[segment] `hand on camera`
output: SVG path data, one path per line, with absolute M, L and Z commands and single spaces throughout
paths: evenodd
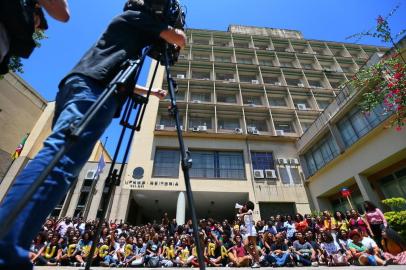
M 161 100 L 165 98 L 167 94 L 167 91 L 162 89 L 153 89 L 152 92 L 153 95 L 157 97 Z
M 175 45 L 181 49 L 183 49 L 186 45 L 187 38 L 185 33 L 182 30 L 174 28 L 170 28 L 161 32 L 160 37 L 162 38 L 169 43 Z

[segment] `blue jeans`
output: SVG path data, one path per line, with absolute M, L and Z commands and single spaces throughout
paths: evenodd
M 68 191 L 71 185 L 88 159 L 96 143 L 110 123 L 118 106 L 118 101 L 113 95 L 90 123 L 80 139 L 60 160 L 42 185 L 37 191 L 29 203 L 20 214 L 5 238 L 0 240 L 0 269 L 15 269 L 24 270 L 33 268 L 28 258 L 28 251 L 32 240 L 36 236 L 47 216 L 62 199 Z M 0 228 L 4 227 L 1 223 L 37 178 L 65 142 L 66 136 L 64 131 L 72 122 L 80 120 L 86 112 L 102 93 L 104 89 L 93 80 L 84 76 L 72 75 L 60 89 L 57 95 L 52 131 L 44 143 L 43 147 L 33 160 L 28 163 L 26 167 L 16 178 L 0 206 Z
M 273 253 L 272 254 L 266 255 L 266 260 L 271 263 L 275 263 L 278 267 L 284 266 L 289 262 L 290 258 L 290 254 L 288 253 L 284 253 L 281 255 L 277 255 Z

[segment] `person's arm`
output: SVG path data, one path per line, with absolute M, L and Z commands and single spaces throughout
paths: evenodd
M 377 213 L 379 214 L 383 221 L 383 223 L 385 227 L 385 229 L 388 225 L 387 221 L 384 215 L 380 209 L 376 208 Z
M 59 21 L 63 22 L 67 22 L 70 18 L 70 14 L 68 5 L 66 0 L 39 0 L 38 2 L 47 12 L 50 16 Z
M 151 94 L 159 98 L 159 99 L 163 99 L 167 94 L 167 91 L 165 90 L 154 88 L 152 89 L 151 90 Z M 137 85 L 134 90 L 134 94 L 135 93 L 139 95 L 142 95 L 147 94 L 147 93 L 149 89 L 146 87 L 141 86 Z
M 369 222 L 366 216 L 366 213 L 363 217 L 362 215 L 361 218 L 364 222 L 366 225 L 371 237 L 374 237 L 374 234 L 372 230 Z

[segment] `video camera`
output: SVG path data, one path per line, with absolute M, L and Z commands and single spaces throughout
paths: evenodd
M 186 22 L 185 20 L 186 16 L 179 1 L 177 0 L 130 0 L 125 4 L 124 10 L 144 10 L 154 15 L 158 20 L 163 22 L 175 28 L 183 30 Z M 160 44 L 153 44 L 152 48 L 149 54 L 150 57 L 156 60 L 162 60 L 162 53 L 165 48 L 165 42 L 161 42 Z M 179 50 L 173 45 L 169 43 L 168 50 L 169 62 L 168 64 L 172 66 L 177 62 L 179 55 Z

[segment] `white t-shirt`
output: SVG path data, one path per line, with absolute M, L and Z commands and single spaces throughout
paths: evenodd
M 8 52 L 9 50 L 9 40 L 6 29 L 2 23 L 0 23 L 0 62 L 4 61 L 3 60 L 3 59 Z
M 363 246 L 364 246 L 368 249 L 372 249 L 376 247 L 377 245 L 376 243 L 372 238 L 368 237 L 363 237 L 362 241 L 361 241 Z
M 257 233 L 254 225 L 253 218 L 253 212 L 252 210 L 248 210 L 246 214 L 244 216 L 244 228 L 242 228 L 243 238 L 247 238 L 249 236 L 257 236 Z

